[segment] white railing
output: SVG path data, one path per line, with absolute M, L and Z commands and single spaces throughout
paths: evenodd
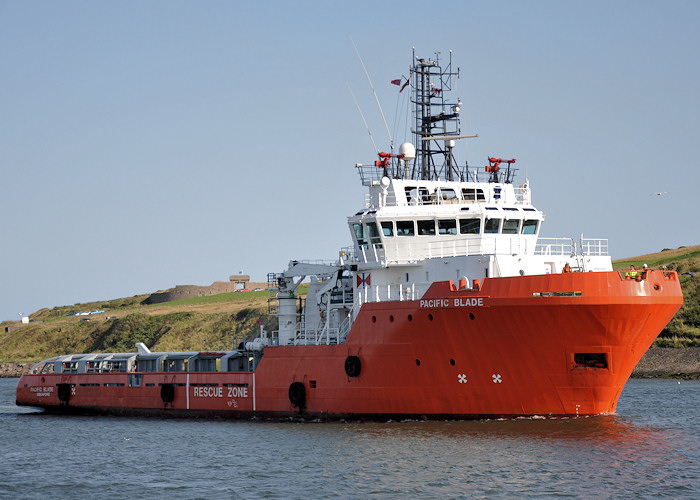
M 605 256 L 609 255 L 608 246 L 608 240 L 606 239 L 582 238 L 580 243 L 581 247 L 581 254 L 589 256 Z
M 357 294 L 354 301 L 353 310 L 353 316 L 356 311 L 359 311 L 360 306 L 365 303 L 372 302 L 399 301 L 403 301 L 418 300 L 422 294 L 422 290 L 427 290 L 429 283 L 408 283 L 404 284 L 388 284 L 369 286 L 363 287 Z
M 550 255 L 557 256 L 568 255 L 573 256 L 577 254 L 591 256 L 608 256 L 608 239 L 586 238 L 581 237 L 580 242 L 580 252 L 578 251 L 576 242 L 571 238 L 542 238 L 538 239 L 535 249 L 535 255 Z
M 576 244 L 572 238 L 539 238 L 536 245 L 535 250 L 535 255 L 576 255 Z
M 382 265 L 399 265 L 417 262 L 422 260 L 434 258 L 443 258 L 474 255 L 501 255 L 526 254 L 528 245 L 527 238 L 517 235 L 510 237 L 506 236 L 472 239 L 445 239 L 426 241 L 397 237 L 381 245 L 365 245 L 360 248 L 360 252 L 352 257 L 355 262 L 367 263 L 376 262 Z

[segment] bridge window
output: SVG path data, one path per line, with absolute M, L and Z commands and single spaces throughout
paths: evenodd
M 503 225 L 502 234 L 518 234 L 519 220 L 515 219 L 508 219 L 504 221 Z
M 503 219 L 497 218 L 487 218 L 485 222 L 484 233 L 499 233 L 501 221 Z
M 418 235 L 435 235 L 435 220 L 417 220 L 418 228 Z
M 457 229 L 456 220 L 452 219 L 446 219 L 444 220 L 438 220 L 438 233 L 441 235 L 457 235 Z
M 393 223 L 390 221 L 383 221 L 385 222 L 381 222 L 382 232 L 385 237 L 389 237 L 393 236 Z
M 415 232 L 414 221 L 396 221 L 396 236 L 414 236 Z
M 468 219 L 459 219 L 460 234 L 480 234 L 480 228 L 481 220 L 477 218 L 472 218 Z
M 369 237 L 370 243 L 373 245 L 381 245 L 381 239 L 379 231 L 376 222 L 370 222 L 366 224 L 367 230 Z
M 538 222 L 537 220 L 524 220 L 523 223 L 521 233 L 524 234 L 536 234 L 537 230 Z
M 363 227 L 363 225 L 359 223 L 354 223 L 353 226 L 354 232 L 357 242 L 358 246 L 362 246 L 366 244 L 364 232 Z

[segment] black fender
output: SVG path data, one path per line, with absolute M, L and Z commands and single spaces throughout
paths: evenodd
M 345 370 L 346 374 L 350 377 L 356 377 L 360 375 L 361 369 L 361 362 L 359 357 L 351 355 L 346 358 L 345 363 Z

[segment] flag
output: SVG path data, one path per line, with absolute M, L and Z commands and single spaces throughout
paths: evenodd
M 391 83 L 398 86 L 401 85 L 401 79 L 394 79 L 396 80 L 391 80 Z
M 402 87 L 401 86 L 400 93 L 401 93 L 409 83 L 410 81 L 408 78 Z

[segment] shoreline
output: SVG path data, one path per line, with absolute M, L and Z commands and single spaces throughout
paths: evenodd
M 652 347 L 646 353 L 632 372 L 631 378 L 668 378 L 691 379 L 700 379 L 700 347 L 670 348 Z M 30 371 L 35 362 L 1 362 L 0 367 L 0 378 L 17 378 Z

